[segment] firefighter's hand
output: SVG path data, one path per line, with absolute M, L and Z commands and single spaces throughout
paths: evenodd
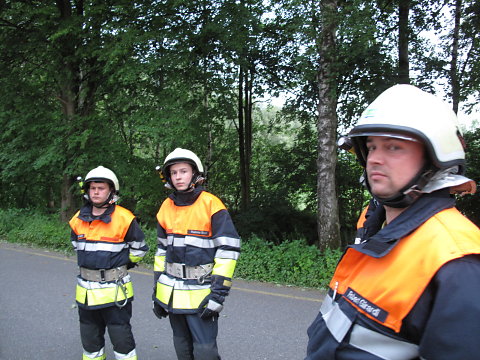
M 168 316 L 168 312 L 161 306 L 154 301 L 153 300 L 153 305 L 152 309 L 155 315 L 160 319 L 165 318 Z
M 223 305 L 221 304 L 213 298 L 212 297 L 210 293 L 202 302 L 199 307 L 200 311 L 200 317 L 205 320 L 218 315 L 222 310 L 223 309 Z

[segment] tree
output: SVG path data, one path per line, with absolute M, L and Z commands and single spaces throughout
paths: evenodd
M 336 0 L 325 0 L 320 2 L 321 10 L 319 17 L 313 15 L 313 25 L 317 34 L 316 45 L 319 61 L 317 76 L 318 85 L 317 130 L 318 142 L 317 165 L 318 172 L 317 181 L 318 221 L 317 219 L 319 247 L 322 251 L 328 248 L 337 248 L 341 245 L 340 234 L 338 208 L 335 180 L 336 156 L 336 139 L 337 119 L 336 115 L 337 99 L 336 89 L 337 85 L 336 81 L 337 71 L 336 46 L 337 16 L 338 6 Z

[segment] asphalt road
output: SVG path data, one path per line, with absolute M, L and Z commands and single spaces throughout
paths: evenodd
M 0 242 L 0 360 L 81 360 L 82 352 L 79 334 L 78 314 L 74 299 L 75 279 L 77 272 L 76 259 L 58 253 Z M 234 285 L 220 316 L 218 346 L 223 360 L 237 360 L 304 359 L 307 341 L 306 330 L 318 312 L 323 296 L 319 291 L 234 280 Z M 168 319 L 158 320 L 151 311 L 152 271 L 145 268 L 137 268 L 132 273 L 135 295 L 132 324 L 137 347 L 137 352 L 139 360 L 176 360 L 172 340 L 172 334 Z M 107 334 L 107 359 L 115 359 Z

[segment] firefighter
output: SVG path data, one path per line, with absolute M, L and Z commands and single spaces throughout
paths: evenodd
M 222 201 L 202 187 L 204 180 L 202 163 L 193 151 L 177 148 L 167 156 L 161 169 L 161 175 L 167 188 L 173 189 L 173 193 L 162 203 L 157 215 L 158 246 L 154 263 L 155 285 L 153 297 L 153 311 L 157 317 L 162 318 L 168 315 L 173 332 L 173 340 L 178 360 L 213 360 L 220 359 L 217 346 L 218 318 L 225 299 L 232 285 L 232 278 L 240 250 L 240 239 L 229 214 Z
M 357 158 L 365 170 L 364 184 L 374 199 L 360 221 L 355 244 L 348 247 L 337 266 L 319 314 L 308 330 L 307 360 L 358 359 L 367 360 L 390 359 L 477 359 L 480 353 L 480 301 L 480 230 L 455 208 L 455 194 L 475 193 L 475 183 L 464 176 L 465 168 L 464 143 L 456 123 L 456 115 L 442 100 L 411 85 L 396 85 L 383 92 L 362 114 L 357 125 L 349 133 Z
M 72 244 L 77 254 L 79 273 L 77 278 L 76 295 L 80 324 L 80 332 L 83 349 L 83 360 L 106 360 L 104 334 L 107 327 L 113 347 L 115 358 L 123 360 L 137 360 L 135 343 L 130 324 L 132 313 L 133 289 L 130 277 L 127 270 L 137 265 L 148 250 L 144 235 L 132 213 L 128 210 L 116 204 L 119 193 L 119 183 L 117 177 L 110 169 L 100 166 L 93 169 L 86 175 L 83 185 L 85 204 L 70 220 Z

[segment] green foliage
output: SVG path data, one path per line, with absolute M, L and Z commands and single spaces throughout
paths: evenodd
M 325 253 L 321 254 L 317 247 L 308 244 L 303 240 L 286 241 L 278 245 L 263 240 L 255 236 L 243 242 L 241 255 L 237 265 L 235 276 L 240 278 L 253 280 L 318 288 L 327 288 L 341 254 L 340 250 L 335 250 L 327 249 Z
M 72 246 L 70 242 L 70 229 L 67 224 L 63 223 L 58 220 L 58 216 L 54 217 L 40 214 L 30 209 L 12 209 L 8 210 L 0 210 L 0 234 L 1 238 L 14 243 L 21 243 L 63 251 L 72 252 Z
M 464 134 L 465 141 L 467 145 L 466 155 L 467 167 L 466 176 L 474 180 L 478 185 L 480 178 L 480 158 L 478 155 L 480 152 L 480 129 L 476 129 L 476 130 L 468 132 Z M 480 194 L 478 190 L 474 195 L 466 195 L 457 199 L 457 208 L 461 211 L 478 226 L 480 226 Z
M 242 243 L 241 256 L 237 264 L 235 276 L 244 279 L 317 288 L 326 288 L 341 254 L 340 250 L 332 250 L 328 249 L 323 256 L 315 246 L 310 246 L 303 240 L 287 241 L 277 245 L 254 236 Z M 57 215 L 45 215 L 26 209 L 11 209 L 9 210 L 0 210 L 0 239 L 15 243 L 21 243 L 69 253 L 74 253 L 70 240 L 70 229 L 68 224 L 59 221 Z M 153 265 L 157 244 L 155 228 L 142 227 L 146 237 L 146 241 L 150 249 L 142 261 L 145 265 Z

